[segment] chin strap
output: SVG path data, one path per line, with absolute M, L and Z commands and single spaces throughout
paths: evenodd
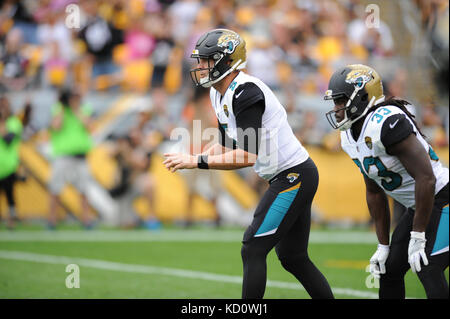
M 204 88 L 208 88 L 210 87 L 221 80 L 236 69 L 240 70 L 246 67 L 246 61 L 241 63 L 242 60 L 240 58 L 233 66 L 218 78 L 214 80 L 211 81 L 207 81 L 206 83 L 202 83 L 201 84 L 202 80 L 201 78 L 200 83 Z
M 372 98 L 369 102 L 363 113 L 354 119 L 350 120 L 348 118 L 346 112 L 345 113 L 345 117 L 343 121 L 340 123 L 344 123 L 342 125 L 338 127 L 340 131 L 344 131 L 350 128 L 352 124 L 359 120 L 360 119 L 367 114 L 368 110 L 374 105 L 376 105 L 384 101 L 386 96 L 382 95 L 379 99 L 375 100 L 375 97 L 372 97 Z M 355 91 L 352 95 L 352 98 L 354 98 L 354 95 L 356 95 Z M 349 101 L 347 104 L 353 99 L 349 99 Z

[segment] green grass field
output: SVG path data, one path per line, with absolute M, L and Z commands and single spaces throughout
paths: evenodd
M 186 230 L 173 228 L 156 231 L 140 230 L 127 231 L 115 230 L 98 230 L 60 229 L 56 231 L 47 231 L 37 227 L 21 227 L 14 231 L 8 231 L 4 227 L 0 229 L 0 298 L 149 298 L 154 299 L 241 298 L 242 266 L 240 253 L 243 230 L 237 229 L 216 230 L 205 228 Z M 376 246 L 374 233 L 366 231 L 316 230 L 311 233 L 309 253 L 312 260 L 327 278 L 337 298 L 377 298 L 377 289 L 370 289 L 365 286 L 368 273 L 364 271 Z M 292 275 L 282 268 L 273 250 L 267 258 L 268 280 L 265 298 L 310 298 Z M 409 271 L 406 278 L 407 298 L 425 298 L 425 293 L 416 276 Z M 79 268 L 80 288 L 66 288 L 66 277 L 72 274 L 65 271 L 68 264 L 77 264 Z

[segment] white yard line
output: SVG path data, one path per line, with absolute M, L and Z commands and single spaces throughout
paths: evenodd
M 114 230 L 70 231 L 65 230 L 61 231 L 0 231 L 0 245 L 2 241 L 26 241 L 77 242 L 176 242 L 241 242 L 244 231 L 234 230 L 166 230 L 154 231 L 136 230 L 118 231 Z M 339 231 L 312 231 L 310 237 L 310 243 L 333 244 L 377 244 L 376 234 L 370 232 L 356 231 L 349 232 Z
M 40 254 L 18 251 L 10 251 L 0 250 L 0 259 L 13 260 L 31 262 L 66 265 L 71 264 L 76 264 L 81 267 L 87 267 L 105 270 L 147 274 L 171 276 L 220 282 L 237 284 L 242 285 L 242 278 L 239 276 L 234 276 L 182 269 L 169 268 L 145 265 L 127 264 L 101 260 L 89 259 L 74 257 L 60 256 Z M 338 288 L 332 288 L 334 295 L 349 296 L 355 298 L 366 298 L 374 299 L 378 298 L 378 294 L 374 292 L 363 291 L 346 288 Z M 271 287 L 284 289 L 305 290 L 300 284 L 296 283 L 267 280 L 267 287 Z

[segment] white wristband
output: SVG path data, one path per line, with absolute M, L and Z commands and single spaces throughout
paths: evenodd
M 410 234 L 411 234 L 411 238 L 423 240 L 426 240 L 425 236 L 425 232 L 419 232 L 411 231 Z

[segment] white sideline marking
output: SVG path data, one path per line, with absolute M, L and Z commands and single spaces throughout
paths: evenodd
M 0 241 L 39 241 L 44 242 L 48 241 L 55 242 L 147 242 L 235 242 L 240 243 L 244 234 L 244 230 L 162 230 L 157 231 L 135 230 L 128 230 L 124 231 L 116 230 L 93 230 L 89 231 L 77 230 L 58 230 L 56 231 L 0 231 Z M 309 243 L 332 244 L 377 244 L 376 234 L 370 232 L 366 232 L 360 231 L 354 232 L 332 231 L 311 231 Z
M 17 251 L 10 251 L 0 250 L 0 259 L 16 260 L 41 263 L 58 264 L 76 264 L 80 266 L 106 270 L 150 274 L 173 276 L 184 278 L 199 279 L 229 283 L 242 284 L 242 278 L 238 276 L 225 275 L 205 272 L 145 265 L 127 264 L 101 260 L 88 259 L 75 257 L 60 256 L 40 254 Z M 343 295 L 360 298 L 378 299 L 378 294 L 370 292 L 344 288 L 332 288 L 333 293 L 337 295 Z M 275 288 L 299 290 L 306 290 L 298 283 L 294 283 L 268 280 L 266 286 Z

